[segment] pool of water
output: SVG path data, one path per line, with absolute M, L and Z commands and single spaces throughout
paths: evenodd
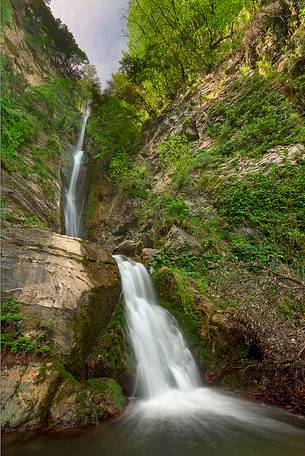
M 157 401 L 140 401 L 130 406 L 121 418 L 89 429 L 36 436 L 28 434 L 18 436 L 14 435 L 3 436 L 3 456 L 10 456 L 305 456 L 305 429 L 300 425 L 296 426 L 292 417 L 276 409 L 269 408 L 246 401 L 237 400 L 226 395 L 202 388 L 185 402 L 185 396 L 170 394 Z M 202 409 L 201 399 L 205 404 L 205 410 Z

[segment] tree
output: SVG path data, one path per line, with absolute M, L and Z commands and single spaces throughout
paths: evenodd
M 29 32 L 28 41 L 34 52 L 44 54 L 49 58 L 51 62 L 57 69 L 60 74 L 76 79 L 81 77 L 83 65 L 88 63 L 88 59 L 84 51 L 79 48 L 72 33 L 68 29 L 66 25 L 62 23 L 60 19 L 55 19 L 47 3 L 49 3 L 42 0 L 31 0 L 25 4 L 23 21 L 26 29 Z
M 156 96 L 164 98 L 173 96 L 177 91 L 178 87 L 191 79 L 194 73 L 217 60 L 219 50 L 224 48 L 226 42 L 234 37 L 236 21 L 245 4 L 245 0 L 129 0 L 128 23 L 129 53 L 123 60 L 123 66 L 129 77 L 136 81 L 149 80 L 156 92 Z

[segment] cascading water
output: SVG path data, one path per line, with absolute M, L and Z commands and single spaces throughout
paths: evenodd
M 263 406 L 233 397 L 203 385 L 193 357 L 173 316 L 167 311 L 159 306 L 154 291 L 149 273 L 143 265 L 121 256 L 115 255 L 121 275 L 129 337 L 134 351 L 136 362 L 136 389 L 140 399 L 134 400 L 127 409 L 122 422 L 125 428 L 122 432 L 122 441 L 130 440 L 132 435 L 141 434 L 140 441 L 130 443 L 132 450 L 125 454 L 182 455 L 256 455 L 258 451 L 262 454 L 286 454 L 288 436 L 300 437 L 298 433 L 293 427 L 281 422 L 281 414 L 276 410 L 266 410 Z M 299 443 L 297 442 L 295 455 L 299 454 Z M 150 450 L 153 445 L 159 450 L 155 453 Z
M 302 429 L 291 425 L 292 418 L 276 409 L 270 409 L 253 402 L 238 399 L 201 384 L 197 368 L 175 319 L 157 304 L 150 277 L 144 266 L 121 256 L 115 256 L 121 274 L 129 335 L 135 354 L 137 366 L 137 392 L 141 399 L 134 398 L 121 418 L 77 434 L 58 437 L 44 435 L 14 445 L 14 451 L 10 453 L 10 446 L 6 445 L 5 452 L 7 456 L 49 456 L 67 456 L 71 454 L 75 456 L 262 456 L 304 456 L 305 434 Z M 99 412 L 99 397 L 98 395 L 94 413 Z M 106 392 L 115 398 L 115 389 Z
M 81 219 L 83 206 L 78 204 L 78 192 L 77 194 L 78 183 L 81 167 L 84 154 L 83 150 L 83 145 L 86 125 L 90 112 L 88 107 L 83 115 L 78 141 L 73 156 L 73 166 L 69 186 L 65 196 L 64 212 L 65 224 L 65 229 L 66 235 L 79 238 L 81 230 Z
M 185 342 L 182 334 L 173 316 L 164 309 L 158 306 L 156 298 L 148 271 L 142 264 L 131 261 L 119 256 L 114 256 L 118 264 L 122 278 L 129 335 L 134 350 L 137 363 L 137 378 L 136 385 L 145 398 L 153 398 L 174 389 L 189 391 L 200 387 L 199 373 L 192 355 Z

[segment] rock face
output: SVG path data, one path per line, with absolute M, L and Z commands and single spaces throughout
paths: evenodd
M 2 405 L 3 426 L 6 430 L 35 429 L 46 425 L 56 427 L 50 414 L 50 409 L 58 388 L 67 379 L 72 380 L 79 396 L 86 387 L 88 356 L 92 365 L 91 353 L 98 339 L 109 323 L 119 299 L 121 289 L 117 265 L 110 254 L 101 247 L 79 239 L 59 235 L 43 229 L 25 229 L 5 223 L 2 232 L 2 298 L 12 298 L 20 304 L 20 309 L 25 317 L 20 328 L 22 335 L 30 336 L 35 333 L 37 326 L 48 328 L 48 338 L 52 351 L 46 355 L 4 353 L 2 386 L 3 390 Z M 116 412 L 119 408 L 111 405 L 111 393 L 107 402 L 102 392 L 108 388 L 101 388 L 98 395 L 91 393 L 90 398 L 95 404 L 96 414 L 99 418 Z M 74 418 L 59 419 L 57 409 L 55 422 L 59 422 L 59 427 L 71 427 L 82 424 Z M 93 421 L 91 415 L 86 412 L 86 423 Z M 79 410 L 75 405 L 75 414 Z
M 29 230 L 7 225 L 2 232 L 3 245 L 2 260 L 2 293 L 4 297 L 12 296 L 19 302 L 23 304 L 23 311 L 33 315 L 47 324 L 57 323 L 54 327 L 54 343 L 59 353 L 65 356 L 70 355 L 77 347 L 80 334 L 80 311 L 86 309 L 94 319 L 93 324 L 107 324 L 119 299 L 120 289 L 119 277 L 116 263 L 109 254 L 103 248 L 78 239 L 71 238 L 40 229 L 33 229 Z
M 2 393 L 2 427 L 5 429 L 16 429 L 20 430 L 27 429 L 34 429 L 40 426 L 43 415 L 43 410 L 47 407 L 48 399 L 56 389 L 59 381 L 59 375 L 54 371 L 48 371 L 48 374 L 43 382 L 39 381 L 40 377 L 41 366 L 38 362 L 27 366 L 16 366 L 12 368 L 4 368 L 1 373 Z
M 15 173 L 11 174 L 7 173 L 3 168 L 1 171 L 1 189 L 3 198 L 9 202 L 11 214 L 15 221 L 21 223 L 25 221 L 25 214 L 34 214 L 46 225 L 57 231 L 60 231 L 60 221 L 61 217 L 59 203 L 61 191 L 61 186 L 59 165 L 57 171 L 57 176 L 52 176 L 50 172 L 49 184 L 52 189 L 52 197 L 46 198 L 41 185 L 28 178 L 26 179 L 19 174 Z

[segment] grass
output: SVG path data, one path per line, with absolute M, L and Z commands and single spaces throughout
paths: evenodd
M 8 0 L 2 0 L 1 3 L 1 23 L 0 21 L 1 30 L 11 23 L 12 19 L 12 15 L 13 11 L 12 9 L 11 2 Z
M 43 84 L 23 90 L 15 90 L 14 81 L 9 83 L 11 70 L 7 61 L 3 74 L 4 85 L 1 98 L 2 108 L 2 161 L 4 168 L 10 173 L 18 171 L 25 178 L 35 174 L 42 181 L 42 185 L 46 187 L 47 181 L 62 150 L 60 145 L 63 137 L 69 137 L 72 128 L 78 120 L 77 101 L 77 87 L 75 82 L 55 77 L 49 77 Z M 43 139 L 43 146 L 37 146 Z
M 286 261 L 292 263 L 301 256 L 305 248 L 304 238 L 305 222 L 305 196 L 304 192 L 305 184 L 305 164 L 301 162 L 296 165 L 287 164 L 283 167 L 273 167 L 267 175 L 260 172 L 244 178 L 237 177 L 233 180 L 221 182 L 218 189 L 217 203 L 221 214 L 225 217 L 227 223 L 231 226 L 238 226 L 248 225 L 256 227 L 266 240 L 264 249 L 270 249 L 270 244 L 274 245 L 273 249 L 284 252 Z M 240 247 L 244 250 L 245 246 L 240 242 Z M 249 245 L 248 250 L 250 255 L 251 248 Z

